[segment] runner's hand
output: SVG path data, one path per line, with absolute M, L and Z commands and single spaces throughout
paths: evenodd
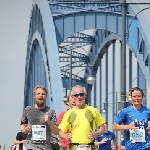
M 150 127 L 149 125 L 146 129 L 149 133 L 150 131 Z
M 70 140 L 72 138 L 72 134 L 69 132 L 67 133 L 66 134 L 66 139 Z
M 128 125 L 128 129 L 136 129 L 135 124 L 136 123 L 132 122 Z
M 97 137 L 97 133 L 91 130 L 90 131 L 88 134 L 88 138 L 92 140 L 96 138 Z
M 114 146 L 111 146 L 111 149 L 114 150 Z
M 29 133 L 31 132 L 31 129 L 29 125 L 27 124 L 22 125 L 24 126 L 24 133 L 28 134 Z
M 44 118 L 45 122 L 49 122 L 50 121 L 49 118 L 48 112 L 46 112 L 44 116 Z
M 59 135 L 58 135 L 60 139 L 64 140 L 65 139 L 71 140 L 70 139 L 72 138 L 72 134 L 67 132 L 68 133 L 65 133 L 60 130 Z
M 106 138 L 103 138 L 101 142 L 103 144 L 105 144 L 107 140 Z

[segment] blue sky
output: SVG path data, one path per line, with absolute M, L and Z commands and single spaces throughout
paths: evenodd
M 32 0 L 26 0 L 28 1 L 22 0 L 0 0 L 0 146 L 6 144 L 6 150 L 11 148 L 7 145 L 12 145 L 15 139 L 17 131 L 20 131 L 20 120 L 22 113 L 24 93 L 24 88 L 25 66 L 25 62 L 27 45 L 27 41 L 29 26 L 30 14 L 32 6 Z

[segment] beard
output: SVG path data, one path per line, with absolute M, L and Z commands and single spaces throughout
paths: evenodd
M 43 107 L 45 105 L 45 101 L 43 100 L 37 100 L 36 103 L 38 107 Z

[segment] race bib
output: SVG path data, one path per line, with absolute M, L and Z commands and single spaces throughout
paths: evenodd
M 89 145 L 76 145 L 76 150 L 91 150 L 91 146 Z
M 46 125 L 32 125 L 32 140 L 46 140 Z
M 145 142 L 145 130 L 143 129 L 134 129 L 136 130 L 132 129 L 128 131 L 130 131 L 130 139 L 132 143 L 139 142 Z

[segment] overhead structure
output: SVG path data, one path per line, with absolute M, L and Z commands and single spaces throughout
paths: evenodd
M 63 102 L 63 97 L 70 93 L 70 84 L 71 82 L 71 87 L 77 84 L 85 86 L 88 94 L 87 103 L 96 107 L 101 111 L 103 110 L 103 103 L 114 103 L 106 115 L 106 119 L 108 120 L 108 113 L 111 112 L 113 121 L 114 117 L 114 113 L 116 106 L 115 102 L 116 96 L 116 91 L 118 94 L 118 101 L 120 101 L 122 94 L 121 95 L 122 88 L 121 84 L 124 77 L 121 76 L 122 65 L 122 1 L 106 0 L 73 0 L 69 1 L 55 0 L 35 0 L 32 7 L 28 40 L 27 54 L 26 58 L 24 98 L 24 107 L 28 105 L 32 105 L 34 101 L 33 89 L 37 84 L 41 84 L 47 87 L 49 91 L 46 104 L 55 109 L 57 114 L 64 109 Z M 126 24 L 126 63 L 126 92 L 128 92 L 132 86 L 138 86 L 142 88 L 146 96 L 143 103 L 147 104 L 146 98 L 148 97 L 148 93 L 150 82 L 150 76 L 149 72 L 150 68 L 150 44 L 149 40 L 150 36 L 149 28 L 150 22 L 148 22 L 147 16 L 149 9 L 141 11 L 137 16 L 136 14 L 143 9 L 150 6 L 150 4 L 143 5 L 137 4 L 132 4 L 128 3 L 127 5 Z M 88 84 L 87 76 L 91 75 L 91 70 L 92 72 L 93 81 L 95 80 L 94 84 Z M 93 70 L 88 69 L 91 65 Z M 72 82 L 69 81 L 71 76 Z M 111 92 L 111 96 L 107 94 Z M 105 107 L 108 109 L 109 105 Z

